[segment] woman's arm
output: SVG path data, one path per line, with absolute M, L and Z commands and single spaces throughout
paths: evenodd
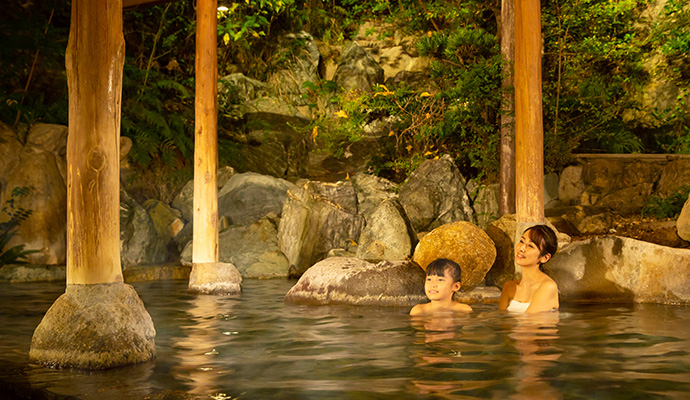
M 525 312 L 530 313 L 549 311 L 559 308 L 558 290 L 557 285 L 554 281 L 549 280 L 542 283 L 533 294 L 530 305 Z
M 499 300 L 498 309 L 502 311 L 507 309 L 511 299 L 514 297 L 516 289 L 517 281 L 507 281 L 503 286 L 500 298 Z

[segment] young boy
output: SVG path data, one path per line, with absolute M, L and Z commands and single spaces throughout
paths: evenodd
M 447 259 L 436 259 L 427 266 L 426 273 L 425 292 L 430 301 L 429 303 L 418 304 L 411 309 L 410 315 L 432 314 L 438 311 L 448 311 L 471 312 L 472 308 L 469 305 L 453 301 L 453 294 L 461 288 L 461 267 L 456 263 Z

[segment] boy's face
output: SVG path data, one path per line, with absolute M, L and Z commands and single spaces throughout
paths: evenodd
M 428 275 L 426 276 L 425 287 L 425 292 L 428 298 L 432 301 L 436 301 L 445 300 L 452 297 L 453 293 L 460 289 L 462 283 L 458 282 L 453 282 L 448 270 L 444 270 L 444 276 Z

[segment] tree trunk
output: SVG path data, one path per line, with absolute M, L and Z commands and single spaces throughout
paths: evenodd
M 122 13 L 120 1 L 75 0 L 72 5 L 71 29 L 66 54 L 66 65 L 69 95 L 69 120 L 67 152 L 67 180 L 68 184 L 67 203 L 67 284 L 85 284 L 123 282 L 120 262 L 119 147 L 120 117 L 124 52 L 124 39 L 122 31 Z
M 192 263 L 218 263 L 218 197 L 217 180 L 218 160 L 217 133 L 217 48 L 216 44 L 217 32 L 216 12 L 217 0 L 202 0 L 197 3 L 196 61 L 195 65 L 196 71 L 195 126 L 194 177 L 193 253 Z
M 514 0 L 503 0 L 501 10 L 501 52 L 504 62 L 502 86 L 503 91 L 502 100 L 501 129 L 500 179 L 499 188 L 499 216 L 515 213 L 515 157 L 514 124 L 515 120 L 513 67 L 514 63 L 515 21 L 514 14 Z
M 516 2 L 515 13 L 515 90 L 516 164 L 516 221 L 542 223 L 544 219 L 543 131 L 541 77 L 541 37 L 540 4 L 539 0 L 524 0 Z

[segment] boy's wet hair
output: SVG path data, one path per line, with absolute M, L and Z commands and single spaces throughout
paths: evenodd
M 452 260 L 440 258 L 433 261 L 427 266 L 426 271 L 426 276 L 444 276 L 447 270 L 453 281 L 453 283 L 461 281 L 462 271 L 460 266 Z
M 540 251 L 540 257 L 549 254 L 553 257 L 558 249 L 558 241 L 555 232 L 551 228 L 546 225 L 535 225 L 525 230 L 523 235 L 529 233 L 530 240 L 536 244 Z

